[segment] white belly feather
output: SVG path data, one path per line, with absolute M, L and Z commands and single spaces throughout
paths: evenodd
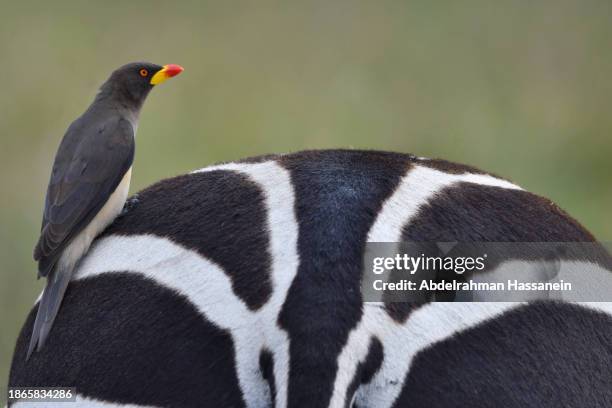
M 90 245 L 97 235 L 103 231 L 121 212 L 127 198 L 131 177 L 132 168 L 130 167 L 123 177 L 118 186 L 101 209 L 92 220 L 72 241 L 63 252 L 59 261 L 62 266 L 73 267 L 89 248 Z

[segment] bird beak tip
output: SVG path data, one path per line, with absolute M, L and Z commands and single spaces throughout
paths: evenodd
M 169 64 L 164 66 L 166 73 L 169 77 L 173 77 L 179 74 L 185 70 L 182 66 L 175 64 Z
M 170 64 L 162 66 L 164 67 L 154 74 L 150 81 L 150 85 L 157 85 L 163 82 L 168 79 L 180 74 L 185 69 L 181 66 L 176 64 Z

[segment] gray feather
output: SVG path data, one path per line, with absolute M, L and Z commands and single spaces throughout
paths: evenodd
M 45 201 L 45 207 L 40 238 L 34 250 L 34 259 L 39 261 L 39 276 L 46 276 L 52 269 L 52 265 L 58 260 L 67 245 L 95 216 L 115 189 L 132 164 L 134 155 L 134 137 L 132 125 L 125 119 L 108 114 L 100 116 L 88 111 L 84 116 L 75 121 L 66 134 L 58 150 Z
M 37 314 L 34 324 L 26 358 L 29 359 L 35 348 L 39 352 L 47 338 L 57 315 L 69 282 L 75 269 L 74 267 L 61 267 L 57 265 L 47 279 L 46 285 L 39 303 Z

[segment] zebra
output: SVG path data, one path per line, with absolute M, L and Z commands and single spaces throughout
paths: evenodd
M 316 150 L 270 155 L 215 165 L 161 181 L 138 193 L 130 202 L 130 209 L 99 236 L 77 269 L 46 347 L 26 362 L 25 356 L 37 305 L 26 319 L 16 345 L 9 380 L 9 387 L 76 386 L 78 407 L 306 407 L 310 408 L 497 407 L 612 407 L 612 303 L 517 302 L 399 303 L 365 302 L 360 291 L 363 255 L 367 242 L 431 241 L 548 242 L 595 242 L 595 237 L 551 201 L 527 191 L 512 182 L 466 165 L 390 152 L 350 150 Z

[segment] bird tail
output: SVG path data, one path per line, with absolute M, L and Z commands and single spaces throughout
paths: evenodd
M 67 287 L 74 270 L 74 265 L 65 265 L 61 261 L 56 263 L 51 273 L 49 273 L 45 287 L 39 303 L 37 314 L 34 324 L 26 358 L 28 360 L 35 348 L 40 351 L 51 329 L 58 312 Z

